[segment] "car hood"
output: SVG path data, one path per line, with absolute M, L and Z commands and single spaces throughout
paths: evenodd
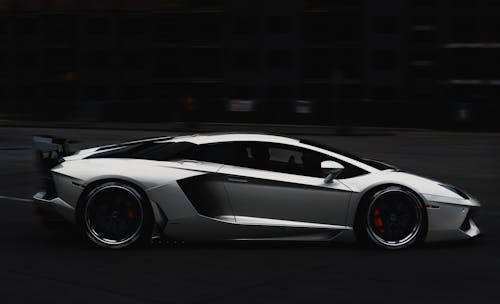
M 471 196 L 453 186 L 432 179 L 407 172 L 394 170 L 385 170 L 368 174 L 359 177 L 348 179 L 342 181 L 344 184 L 355 192 L 360 192 L 362 193 L 379 185 L 388 184 L 398 184 L 410 188 L 416 192 L 427 201 L 473 206 L 479 206 L 479 202 Z

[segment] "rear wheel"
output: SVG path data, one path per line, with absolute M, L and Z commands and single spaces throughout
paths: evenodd
M 390 249 L 399 249 L 406 248 L 422 240 L 425 235 L 427 227 L 427 220 L 424 207 L 419 198 L 412 192 L 402 187 L 393 186 L 378 191 L 371 195 L 369 199 L 364 202 L 359 211 L 357 222 L 357 233 L 360 239 L 378 247 Z
M 134 187 L 124 183 L 116 182 L 107 182 L 97 186 L 89 191 L 84 197 L 77 211 L 78 222 L 83 235 L 90 241 L 102 247 L 118 249 L 140 244 L 144 244 L 148 242 L 151 236 L 153 224 L 153 219 L 151 207 L 148 200 Z

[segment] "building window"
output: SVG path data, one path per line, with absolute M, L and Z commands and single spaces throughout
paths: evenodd
M 304 4 L 304 7 L 307 9 L 326 9 L 331 6 L 332 3 L 331 0 L 306 0 Z
M 432 67 L 426 66 L 412 66 L 410 69 L 409 73 L 410 78 L 416 80 L 432 80 L 433 76 L 432 69 Z
M 417 26 L 429 26 L 434 27 L 436 22 L 435 17 L 433 16 L 424 15 L 420 15 L 418 16 L 413 16 L 411 20 L 414 27 Z
M 436 39 L 436 32 L 434 31 L 412 31 L 411 34 L 411 41 L 412 43 L 421 44 L 431 44 L 435 43 Z
M 232 54 L 232 65 L 234 68 L 241 69 L 252 69 L 256 70 L 257 68 L 257 53 L 254 51 L 237 51 Z
M 303 66 L 304 74 L 306 78 L 330 78 L 332 71 L 332 62 L 334 58 L 334 54 L 328 49 L 304 49 L 303 58 Z
M 287 86 L 281 85 L 275 85 L 277 86 L 273 86 L 269 87 L 268 91 L 269 96 L 271 100 L 280 100 L 289 99 L 291 96 L 293 90 L 294 89 Z
M 457 79 L 471 79 L 480 77 L 482 74 L 482 66 L 480 61 L 482 57 L 482 50 L 478 49 L 449 49 L 446 57 L 448 60 L 448 65 L 446 70 L 450 72 L 450 78 Z
M 38 88 L 37 86 L 27 85 L 18 85 L 16 88 L 16 96 L 18 100 L 27 101 L 31 101 L 36 100 L 36 99 L 38 95 Z
M 373 65 L 376 69 L 387 70 L 394 69 L 397 65 L 398 61 L 397 60 L 397 55 L 395 52 L 391 51 L 377 51 L 373 53 L 372 59 Z
M 120 94 L 119 94 L 121 99 L 126 100 L 140 100 L 144 98 L 144 87 L 139 85 L 126 85 L 121 87 Z
M 92 17 L 87 20 L 87 24 L 86 28 L 87 32 L 89 35 L 98 36 L 106 35 L 110 33 L 111 31 L 111 22 L 109 18 L 105 17 Z
M 128 51 L 130 52 L 125 52 L 121 57 L 121 66 L 129 70 L 139 70 L 144 68 L 145 64 L 145 60 L 144 53 L 140 51 Z
M 500 5 L 500 1 L 496 0 L 488 0 L 487 5 L 491 7 L 499 7 Z
M 290 68 L 290 67 L 292 63 L 292 56 L 291 52 L 287 51 L 271 51 L 269 55 L 268 60 L 268 64 L 271 68 L 282 69 Z
M 45 87 L 45 94 L 46 98 L 51 100 L 67 102 L 73 100 L 75 96 L 75 90 L 74 86 L 63 84 L 51 84 L 46 86 Z
M 53 76 L 59 75 L 60 73 L 64 73 L 70 71 L 74 71 L 75 58 L 73 50 L 69 49 L 49 49 L 45 55 L 45 67 L 47 72 Z
M 37 67 L 39 63 L 39 55 L 37 52 L 27 51 L 21 51 L 16 54 L 16 65 L 18 68 L 25 69 L 33 69 Z
M 340 76 L 344 79 L 355 79 L 360 77 L 361 73 L 360 69 L 361 55 L 360 50 L 356 48 L 339 48 L 334 51 L 333 56 L 333 64 L 335 71 L 341 73 Z
M 230 97 L 233 98 L 240 98 L 245 99 L 243 98 L 248 98 L 252 99 L 256 97 L 256 89 L 254 86 L 244 85 L 238 85 L 240 86 L 235 86 L 231 87 L 231 93 Z
M 224 0 L 191 0 L 190 2 L 192 7 L 194 8 L 203 9 L 215 9 L 222 8 L 224 5 Z M 171 2 L 169 1 L 164 1 L 167 2 Z
M 307 14 L 304 18 L 303 24 L 304 32 L 304 41 L 307 43 L 326 43 L 330 41 L 330 35 L 326 34 L 330 31 L 331 26 L 330 20 L 331 20 L 330 16 L 323 14 Z
M 333 25 L 332 38 L 334 42 L 348 42 L 359 41 L 362 35 L 364 22 L 364 17 L 362 14 L 348 13 L 338 13 L 333 16 Z M 325 35 L 325 32 L 320 34 Z
M 155 77 L 163 78 L 167 78 L 178 77 L 182 75 L 182 66 L 185 61 L 185 55 L 183 50 L 177 49 L 156 49 L 153 54 L 153 73 Z
M 496 42 L 496 43 L 500 42 L 500 30 L 498 30 L 500 27 L 500 19 L 497 17 L 490 17 L 487 21 L 487 38 L 489 42 Z
M 8 74 L 6 66 L 8 61 L 7 56 L 7 52 L 4 51 L 0 49 L 0 77 L 1 79 L 3 75 L 7 75 Z
M 153 85 L 152 90 L 152 97 L 155 99 L 162 100 L 167 102 L 170 101 L 179 100 L 180 98 L 183 94 L 183 88 L 177 83 L 163 83 L 161 84 Z
M 337 7 L 359 7 L 362 3 L 364 1 L 360 0 L 336 0 L 338 1 L 333 1 L 332 4 Z
M 112 64 L 112 57 L 110 52 L 106 51 L 90 51 L 87 55 L 87 66 L 91 69 L 104 69 L 109 68 Z
M 332 91 L 332 86 L 328 83 L 306 83 L 303 87 L 302 94 L 301 94 L 304 99 L 308 99 L 310 98 L 318 100 L 321 99 L 329 99 L 331 95 Z
M 119 20 L 118 26 L 118 30 L 120 42 L 123 47 L 134 48 L 142 45 L 142 40 L 147 36 L 143 33 L 145 32 L 144 16 L 134 16 L 132 17 L 124 17 Z
M 340 93 L 336 96 L 340 95 L 340 98 L 345 99 L 343 100 L 350 99 L 354 99 L 358 100 L 361 96 L 362 88 L 358 85 L 342 85 L 338 88 L 339 92 Z
M 437 0 L 412 0 L 411 3 L 412 6 L 415 7 L 433 7 L 435 5 L 435 1 Z
M 55 15 L 51 16 L 46 16 L 46 33 L 47 41 L 53 43 L 63 43 L 68 44 L 74 42 L 75 38 L 76 20 L 75 16 L 67 15 Z
M 223 16 L 216 14 L 211 13 L 209 14 L 197 14 L 192 16 L 194 25 L 193 32 L 193 40 L 197 42 L 215 42 L 217 43 L 221 41 L 223 26 Z
M 483 50 L 482 57 L 482 62 L 481 62 L 484 67 L 484 70 L 488 71 L 487 74 L 482 74 L 490 79 L 492 79 L 496 80 L 500 79 L 500 62 L 498 59 L 500 55 L 500 49 L 486 49 L 488 50 Z
M 167 15 L 155 15 L 153 18 L 153 40 L 158 42 L 162 42 L 177 43 L 183 41 L 183 33 L 184 33 L 182 25 L 184 16 L 176 14 L 169 14 Z
M 377 100 L 392 100 L 396 99 L 397 95 L 397 91 L 395 87 L 383 86 L 378 86 L 380 87 L 375 87 L 372 92 L 373 92 L 373 98 Z
M 195 77 L 217 78 L 221 78 L 223 73 L 222 64 L 222 54 L 220 49 L 191 49 L 191 56 L 189 61 L 191 65 L 192 76 Z
M 256 16 L 242 16 L 238 17 L 235 17 L 233 28 L 233 33 L 237 35 L 249 35 L 254 34 L 258 32 L 258 21 Z
M 480 1 L 461 0 L 449 0 L 449 6 L 452 8 L 474 8 L 478 6 L 479 2 Z
M 396 32 L 398 27 L 398 21 L 396 16 L 376 16 L 372 18 L 371 24 L 371 28 L 373 32 L 381 34 L 392 34 Z
M 96 101 L 107 100 L 111 99 L 111 90 L 109 86 L 105 85 L 97 85 L 95 86 L 90 86 L 85 88 L 85 97 L 90 100 Z
M 119 30 L 122 35 L 142 35 L 144 32 L 144 18 L 141 16 L 137 16 L 132 17 L 125 17 L 120 20 L 119 21 Z
M 411 53 L 410 52 L 410 57 L 409 59 L 413 61 L 424 62 L 431 62 L 434 60 L 435 56 L 434 52 L 430 51 L 415 51 Z
M 8 31 L 8 24 L 7 20 L 3 17 L 0 16 L 0 37 L 7 35 Z
M 19 35 L 24 37 L 27 36 L 33 36 L 37 33 L 38 27 L 38 23 L 39 23 L 37 19 L 30 17 L 21 17 L 16 19 L 16 26 L 15 24 L 16 35 Z
M 476 17 L 470 16 L 457 16 L 451 18 L 450 25 L 450 36 L 451 42 L 473 42 L 477 41 L 480 37 L 478 30 L 478 26 Z
M 270 16 L 268 20 L 268 28 L 269 32 L 278 34 L 291 32 L 292 28 L 292 20 L 290 16 Z

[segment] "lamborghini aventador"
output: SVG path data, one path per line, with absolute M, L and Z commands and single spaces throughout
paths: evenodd
M 190 240 L 331 241 L 359 241 L 379 248 L 400 249 L 424 242 L 467 239 L 477 236 L 480 232 L 474 220 L 474 212 L 480 205 L 473 197 L 456 187 L 406 172 L 382 162 L 362 158 L 313 142 L 274 135 L 226 133 L 154 138 L 70 152 L 70 142 L 64 139 L 47 136 L 35 136 L 33 140 L 44 176 L 44 191 L 33 196 L 39 209 L 54 211 L 65 220 L 77 225 L 82 234 L 89 242 L 108 248 L 125 248 L 149 243 L 154 239 Z

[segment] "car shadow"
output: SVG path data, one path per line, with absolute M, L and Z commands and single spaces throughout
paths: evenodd
M 233 250 L 260 251 L 264 250 L 325 251 L 375 252 L 397 252 L 434 251 L 456 249 L 462 249 L 482 247 L 487 244 L 483 234 L 478 237 L 466 240 L 431 243 L 425 243 L 403 250 L 386 250 L 369 246 L 355 242 L 327 242 L 305 241 L 193 241 L 171 240 L 158 240 L 147 246 L 136 247 L 127 249 L 125 251 L 139 251 L 148 250 L 159 251 L 210 250 Z M 81 237 L 77 228 L 71 224 L 61 223 L 51 227 L 44 234 L 44 241 L 48 246 L 61 247 L 77 250 L 109 250 L 89 243 Z

